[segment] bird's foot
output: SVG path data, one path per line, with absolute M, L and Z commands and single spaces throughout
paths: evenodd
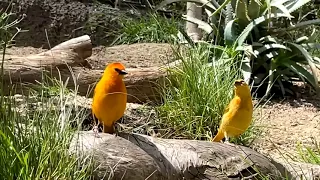
M 121 127 L 120 124 L 116 123 L 115 123 L 113 127 L 114 131 L 115 137 L 119 136 L 120 130 L 121 132 Z
M 235 144 L 228 141 L 226 141 L 223 143 L 231 146 L 232 146 L 236 148 L 237 148 L 239 147 Z
M 94 135 L 96 138 L 100 138 L 99 134 L 99 130 L 97 125 L 93 126 L 93 129 L 92 129 L 94 133 Z

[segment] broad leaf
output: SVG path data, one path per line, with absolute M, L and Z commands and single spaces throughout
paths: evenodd
M 235 21 L 234 20 L 230 20 L 232 21 L 228 22 L 225 28 L 224 32 L 224 36 L 225 44 L 228 45 L 232 45 L 237 38 L 236 29 Z
M 273 49 L 284 49 L 290 51 L 291 51 L 291 49 L 283 45 L 279 44 L 267 44 L 262 47 L 256 50 L 254 50 L 255 55 L 258 56 L 262 53 L 266 51 L 266 50 Z
M 282 63 L 283 64 L 287 67 L 291 69 L 293 71 L 298 75 L 300 76 L 301 80 L 305 81 L 306 79 L 315 89 L 319 89 L 316 87 L 318 87 L 318 83 L 315 83 L 315 79 L 313 75 L 304 68 L 296 63 L 297 62 L 291 61 L 287 61 Z
M 307 50 L 306 50 L 301 46 L 297 44 L 293 43 L 288 43 L 290 44 L 294 47 L 296 47 L 302 54 L 306 59 L 308 62 L 310 67 L 313 74 L 313 78 L 314 82 L 312 83 L 314 87 L 318 92 L 319 88 L 316 72 L 316 68 L 313 62 L 313 58 L 312 57 Z M 309 82 L 312 79 L 308 79 Z
M 252 29 L 259 24 L 269 19 L 274 18 L 282 17 L 286 17 L 290 18 L 285 14 L 281 13 L 272 13 L 258 18 L 253 21 L 247 25 L 247 27 L 245 28 L 237 39 L 238 46 L 241 46 L 247 38 Z
M 300 45 L 302 46 L 302 47 L 308 50 L 311 49 L 320 49 L 320 43 L 305 43 Z
M 277 43 L 276 39 L 273 37 L 269 35 L 264 37 L 263 37 L 259 39 L 259 42 L 266 44 L 267 43 Z
M 300 8 L 307 3 L 311 1 L 312 0 L 291 0 L 290 3 L 287 4 L 286 7 L 288 9 L 289 13 L 290 13 Z
M 291 31 L 299 28 L 304 28 L 310 25 L 313 25 L 320 24 L 320 19 L 316 19 L 312 20 L 306 21 L 291 26 L 286 29 L 287 31 Z
M 289 11 L 283 4 L 277 3 L 271 3 L 271 6 L 278 8 L 280 11 L 278 11 L 278 13 L 282 13 L 288 15 L 286 16 L 291 16 Z
M 301 43 L 305 41 L 308 41 L 310 39 L 306 36 L 303 36 L 295 40 L 295 43 Z

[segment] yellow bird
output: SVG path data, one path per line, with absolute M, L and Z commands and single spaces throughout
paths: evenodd
M 224 137 L 227 143 L 229 143 L 229 137 L 237 137 L 244 133 L 250 125 L 252 120 L 253 109 L 253 105 L 249 86 L 248 86 L 244 80 L 240 79 L 241 80 L 236 80 L 234 85 L 235 87 L 235 92 L 234 97 L 226 108 L 223 115 L 217 135 L 212 139 L 212 141 L 217 142 L 221 141 Z
M 126 108 L 127 98 L 127 92 L 126 87 L 123 81 L 123 78 L 127 73 L 123 64 L 119 63 L 110 63 L 105 69 L 102 77 L 95 87 L 93 98 L 92 107 L 92 113 L 103 125 L 103 133 L 114 133 L 114 123 L 121 118 L 124 114 Z

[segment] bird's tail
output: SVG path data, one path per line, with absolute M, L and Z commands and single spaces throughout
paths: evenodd
M 220 142 L 224 137 L 224 133 L 219 130 L 215 137 L 210 141 L 216 142 Z
M 108 133 L 113 134 L 115 132 L 114 127 L 113 125 L 109 126 L 111 125 L 103 125 L 103 131 L 104 133 Z

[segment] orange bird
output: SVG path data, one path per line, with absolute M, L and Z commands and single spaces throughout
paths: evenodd
M 111 63 L 105 69 L 102 77 L 95 87 L 93 98 L 92 107 L 92 112 L 95 117 L 103 124 L 103 132 L 112 134 L 115 130 L 114 127 L 114 123 L 121 118 L 124 114 L 126 108 L 127 98 L 127 92 L 126 87 L 123 81 L 123 78 L 127 73 L 124 66 L 120 63 Z
M 244 80 L 240 79 L 235 81 L 235 92 L 234 97 L 226 108 L 220 124 L 220 127 L 217 134 L 212 140 L 213 141 L 218 142 L 222 140 L 224 138 L 227 143 L 229 143 L 229 137 L 237 137 L 246 131 L 250 124 L 252 120 L 253 109 L 253 105 L 249 86 L 246 84 Z

